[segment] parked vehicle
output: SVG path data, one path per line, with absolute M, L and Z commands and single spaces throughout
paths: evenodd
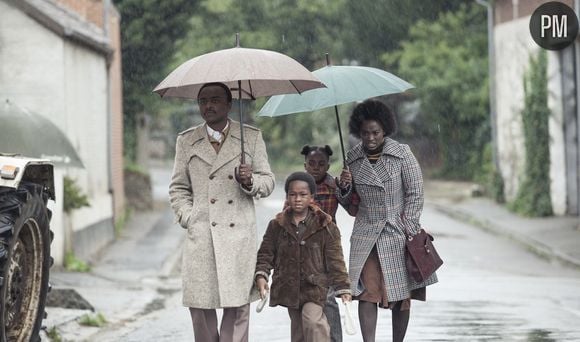
M 49 289 L 49 269 L 53 262 L 50 253 L 50 245 L 53 235 L 49 227 L 51 212 L 47 207 L 48 199 L 55 200 L 53 166 L 46 160 L 28 158 L 0 153 L 0 342 L 19 342 L 38 341 L 43 318 L 46 316 L 45 309 L 46 300 Z

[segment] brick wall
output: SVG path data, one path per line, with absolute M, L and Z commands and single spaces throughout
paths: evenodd
M 114 52 L 109 68 L 111 104 L 111 171 L 113 192 L 114 210 L 115 219 L 119 219 L 124 212 L 125 206 L 124 179 L 123 166 L 124 166 L 123 153 L 123 108 L 122 103 L 123 99 L 122 92 L 121 43 L 120 20 L 120 15 L 112 6 L 109 10 L 109 28 L 108 30 L 112 47 Z
M 103 0 L 56 0 L 56 2 L 69 9 L 75 12 L 88 21 L 96 25 L 101 28 L 103 28 L 104 15 L 103 10 Z

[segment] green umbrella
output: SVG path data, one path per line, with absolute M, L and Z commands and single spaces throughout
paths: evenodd
M 42 115 L 29 111 L 21 107 L 10 101 L 7 100 L 0 104 L 0 138 L 0 153 L 18 154 L 29 157 L 48 159 L 55 164 L 85 168 L 75 148 L 63 131 L 51 121 Z
M 378 96 L 399 93 L 415 87 L 413 85 L 388 72 L 376 68 L 360 66 L 331 66 L 327 55 L 327 66 L 314 71 L 313 74 L 325 84 L 327 88 L 320 88 L 299 94 L 292 94 L 272 96 L 259 111 L 258 116 L 280 116 L 293 113 L 308 112 L 334 106 L 340 139 L 343 161 L 345 162 L 345 154 L 337 105 L 359 101 Z

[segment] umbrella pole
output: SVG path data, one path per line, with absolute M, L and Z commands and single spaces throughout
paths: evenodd
M 334 106 L 337 123 L 339 136 L 341 149 L 343 160 L 343 165 L 346 170 L 347 165 L 346 161 L 344 144 L 343 143 L 343 139 L 341 129 L 340 121 L 338 112 L 338 108 L 336 105 Z
M 239 114 L 240 128 L 241 150 L 241 164 L 245 164 L 245 160 L 244 139 L 244 127 L 242 103 L 242 91 L 241 80 L 238 80 L 238 84 L 239 106 Z
M 343 141 L 339 116 L 338 112 L 338 108 L 336 105 L 334 106 L 339 135 L 341 149 L 343 160 L 343 164 L 345 170 L 347 167 L 345 152 Z M 330 58 L 328 53 L 325 54 L 326 60 L 326 65 L 329 66 L 331 65 Z

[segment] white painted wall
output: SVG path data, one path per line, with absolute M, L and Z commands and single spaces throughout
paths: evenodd
M 524 99 L 523 76 L 527 68 L 530 52 L 538 53 L 539 48 L 530 37 L 526 18 L 497 25 L 494 32 L 496 52 L 496 90 L 497 112 L 497 127 L 498 159 L 505 186 L 505 192 L 506 200 L 511 201 L 515 198 L 525 165 L 525 152 L 522 122 L 520 113 L 524 105 Z
M 523 77 L 529 66 L 529 59 L 531 55 L 537 55 L 540 49 L 533 40 L 529 32 L 529 17 L 519 19 L 497 25 L 494 32 L 496 53 L 496 82 L 498 158 L 505 186 L 506 201 L 513 201 L 523 178 L 525 163 L 525 157 L 524 136 L 521 117 L 521 112 L 524 106 L 524 94 Z M 557 52 L 548 52 L 548 105 L 553 113 L 549 119 L 550 141 L 550 172 L 552 204 L 555 214 L 561 215 L 565 213 L 566 207 L 565 161 L 562 116 L 562 97 L 560 67 Z
M 548 52 L 548 106 L 551 112 L 549 120 L 550 144 L 550 187 L 552 206 L 555 215 L 565 215 L 567 207 L 566 164 L 563 113 L 562 85 L 561 64 L 558 52 Z
M 66 174 L 75 179 L 89 197 L 91 207 L 82 209 L 76 212 L 73 218 L 73 226 L 76 231 L 84 229 L 93 224 L 112 217 L 112 197 L 109 192 L 108 151 L 108 76 L 105 56 L 94 51 L 73 43 L 55 34 L 19 10 L 0 0 L 0 100 L 9 99 L 20 106 L 45 116 L 63 130 L 75 147 L 85 166 L 85 169 L 65 168 L 54 173 L 61 177 Z M 63 231 L 62 206 L 57 205 L 53 214 L 52 228 L 56 234 L 53 249 L 62 247 Z M 62 263 L 62 254 L 55 251 L 56 263 Z M 61 178 L 56 184 L 62 184 Z M 56 199 L 62 201 L 62 196 Z

